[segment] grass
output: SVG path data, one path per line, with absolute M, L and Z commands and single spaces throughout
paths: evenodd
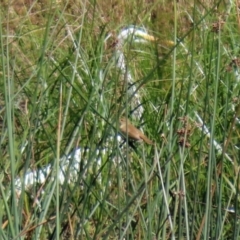
M 0 230 L 1 239 L 237 239 L 239 234 L 239 98 L 238 48 L 239 36 L 239 16 L 237 2 L 213 1 L 170 2 L 160 1 L 103 1 L 95 2 L 67 1 L 30 1 L 2 2 L 0 18 L 2 24 L 0 29 L 1 43 L 0 83 L 2 91 L 0 97 L 1 127 L 0 146 L 1 182 L 0 186 L 1 198 L 0 218 L 2 226 Z M 123 50 L 128 69 L 134 78 L 144 111 L 140 120 L 134 117 L 134 97 L 127 94 L 123 73 L 116 66 L 115 48 L 119 31 L 124 27 L 132 24 L 147 28 L 149 33 L 157 37 L 157 41 L 143 44 L 129 41 L 124 44 Z M 136 127 L 141 127 L 149 138 L 155 141 L 155 147 L 136 143 L 134 149 L 123 141 L 117 140 L 118 120 L 120 114 L 127 114 Z M 27 187 L 24 181 L 26 175 L 35 171 L 36 182 Z M 74 165 L 73 152 L 80 149 L 81 163 Z M 166 45 L 166 40 L 174 40 L 176 44 L 172 46 Z M 64 167 L 64 180 L 57 177 Z M 227 210 L 231 208 L 235 209 L 233 213 Z M 110 32 L 112 37 L 105 40 Z M 15 184 L 21 181 L 21 186 Z

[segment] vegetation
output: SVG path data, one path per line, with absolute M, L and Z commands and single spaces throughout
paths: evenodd
M 0 94 L 0 147 L 1 181 L 0 186 L 1 200 L 0 215 L 1 223 L 0 234 L 2 239 L 237 239 L 239 235 L 239 134 L 240 114 L 239 91 L 239 61 L 240 22 L 238 1 L 183 1 L 152 0 L 134 1 L 82 1 L 21 0 L 17 1 L 1 1 L 0 20 L 0 85 L 2 90 Z M 145 27 L 157 40 L 143 44 L 128 38 L 122 49 L 128 69 L 132 76 L 145 113 L 138 119 L 134 116 L 134 109 L 131 104 L 134 94 L 129 97 L 124 81 L 126 75 L 116 65 L 116 53 L 117 37 L 122 28 L 130 25 Z M 154 146 L 141 143 L 128 143 L 118 137 L 118 120 L 121 115 L 127 115 L 136 126 L 142 128 L 147 136 L 155 142 Z M 35 172 L 32 184 L 24 182 L 26 175 Z M 76 157 L 76 151 L 82 159 L 76 169 L 72 164 Z M 58 177 L 64 166 L 64 179 Z M 49 170 L 45 176 L 44 168 Z

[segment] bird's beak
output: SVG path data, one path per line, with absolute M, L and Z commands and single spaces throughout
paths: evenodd
M 151 35 L 143 33 L 139 33 L 139 36 L 143 38 L 145 40 L 153 42 L 159 41 L 159 39 Z M 161 45 L 163 45 L 167 47 L 172 47 L 176 44 L 172 41 L 170 40 L 162 40 L 160 41 Z
M 158 39 L 153 36 L 148 34 L 143 33 L 139 33 L 139 36 L 148 41 L 152 41 L 152 42 L 157 40 Z

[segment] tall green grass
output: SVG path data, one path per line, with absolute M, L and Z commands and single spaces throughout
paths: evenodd
M 239 61 L 238 57 L 239 27 L 238 7 L 235 2 L 214 1 L 202 2 L 168 2 L 159 0 L 153 3 L 132 1 L 128 3 L 96 2 L 60 2 L 42 1 L 22 4 L 10 3 L 1 3 L 0 52 L 0 83 L 2 91 L 0 95 L 1 130 L 0 141 L 1 184 L 0 239 L 237 239 L 239 234 L 239 104 Z M 128 41 L 123 48 L 128 69 L 134 78 L 144 111 L 141 119 L 134 119 L 129 97 L 123 84 L 125 75 L 116 67 L 115 48 L 117 35 L 122 28 L 131 24 L 145 27 L 159 40 L 144 44 Z M 154 146 L 135 143 L 135 148 L 118 139 L 118 117 L 125 113 L 137 127 L 141 127 L 146 135 L 155 142 Z M 47 167 L 52 169 L 45 182 L 25 186 L 24 178 L 29 171 L 38 171 Z M 75 158 L 67 157 L 77 149 L 81 149 L 81 162 L 76 176 L 71 165 L 65 165 L 65 179 L 62 184 L 58 177 L 67 158 L 71 164 Z M 167 46 L 164 40 L 175 40 L 175 46 Z M 21 179 L 21 187 L 15 185 L 17 179 Z M 112 37 L 106 41 L 106 37 L 111 31 Z

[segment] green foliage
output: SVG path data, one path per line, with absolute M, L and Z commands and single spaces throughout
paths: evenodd
M 239 106 L 239 24 L 238 7 L 235 2 L 217 1 L 190 2 L 180 1 L 101 1 L 97 2 L 67 1 L 23 1 L 1 2 L 0 22 L 0 88 L 0 151 L 1 181 L 0 185 L 1 201 L 0 216 L 1 224 L 0 233 L 1 239 L 237 239 L 239 232 Z M 156 41 L 141 43 L 129 38 L 121 49 L 125 58 L 127 69 L 132 75 L 144 111 L 142 117 L 136 118 L 133 102 L 137 95 L 129 96 L 126 75 L 116 65 L 117 36 L 123 27 L 132 24 L 147 28 Z M 142 128 L 147 136 L 155 142 L 154 146 L 136 143 L 132 144 L 118 139 L 118 120 L 120 115 L 127 115 L 137 127 Z M 30 184 L 23 180 L 32 173 L 35 181 Z M 73 165 L 77 151 L 81 160 L 79 165 Z

